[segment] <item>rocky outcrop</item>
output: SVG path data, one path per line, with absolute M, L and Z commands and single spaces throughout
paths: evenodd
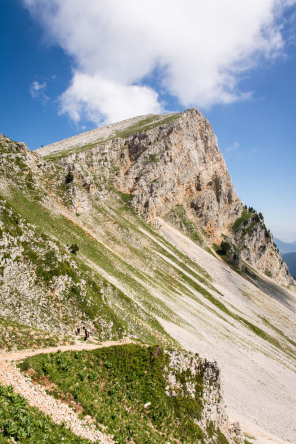
M 222 155 L 218 149 L 216 138 L 209 123 L 195 108 L 183 113 L 179 119 L 164 128 L 160 127 L 151 132 L 139 135 L 135 134 L 130 140 L 126 142 L 128 156 L 132 163 L 125 173 L 123 184 L 125 191 L 129 191 L 135 196 L 132 203 L 135 208 L 150 219 L 156 216 L 163 216 L 167 213 L 177 204 L 181 204 L 187 207 L 213 237 L 218 237 L 230 221 L 236 218 L 242 204 L 237 197 Z
M 263 272 L 266 276 L 275 278 L 281 285 L 288 285 L 293 283 L 293 279 L 286 264 L 283 260 L 274 242 L 272 233 L 266 228 L 262 214 L 260 213 L 260 218 L 256 211 L 252 209 L 252 212 L 248 212 L 245 208 L 243 214 L 248 214 L 249 219 L 245 220 L 237 229 L 235 222 L 231 234 L 227 240 L 232 242 L 239 254 L 241 261 L 244 261 L 253 267 Z
M 272 242 L 268 241 L 265 234 L 266 228 L 261 223 L 253 224 L 247 235 L 243 238 L 233 231 L 234 222 L 240 218 L 244 208 L 234 189 L 223 157 L 217 146 L 217 140 L 209 123 L 197 109 L 190 109 L 180 114 L 165 116 L 161 119 L 156 115 L 157 124 L 143 125 L 136 130 L 133 119 L 129 134 L 127 120 L 124 124 L 125 132 L 110 140 L 101 140 L 84 149 L 79 145 L 76 150 L 70 139 L 61 143 L 61 150 L 62 159 L 54 158 L 63 167 L 64 172 L 72 170 L 76 178 L 76 185 L 71 188 L 70 205 L 77 212 L 89 211 L 90 207 L 80 189 L 89 190 L 88 197 L 92 196 L 100 200 L 108 198 L 111 189 L 130 195 L 129 205 L 141 216 L 152 222 L 157 217 L 165 217 L 175 211 L 177 206 L 182 207 L 187 220 L 194 225 L 201 235 L 205 244 L 220 244 L 226 237 L 236 251 L 236 258 L 241 259 L 285 285 L 291 284 L 293 280 Z M 45 147 L 40 152 L 44 157 L 52 152 L 53 146 Z M 178 227 L 188 234 L 185 225 L 179 222 Z M 108 130 L 110 134 L 114 134 L 110 125 Z M 153 118 L 149 116 L 145 121 Z
M 217 430 L 222 430 L 228 441 L 232 443 L 243 444 L 244 438 L 238 423 L 234 424 L 230 424 L 226 412 L 225 404 L 223 400 L 223 392 L 221 384 L 220 370 L 216 362 L 211 362 L 206 359 L 202 359 L 197 355 L 176 351 L 166 351 L 169 361 L 166 370 L 166 377 L 167 381 L 166 392 L 167 396 L 178 396 L 196 398 L 201 397 L 202 410 L 200 419 L 196 422 L 206 435 L 208 434 L 207 442 L 218 442 L 216 435 Z

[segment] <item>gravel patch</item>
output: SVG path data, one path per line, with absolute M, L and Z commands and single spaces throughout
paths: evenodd
M 184 324 L 178 326 L 171 322 L 159 319 L 166 331 L 186 349 L 197 353 L 205 359 L 216 360 L 221 370 L 225 402 L 227 406 L 226 412 L 233 422 L 238 420 L 244 433 L 257 437 L 256 443 L 296 443 L 295 407 L 296 403 L 296 371 L 295 348 L 290 343 L 290 353 L 284 352 L 255 334 L 242 323 L 220 312 L 224 319 L 208 312 L 207 316 L 202 306 L 185 295 L 177 301 L 171 301 L 169 307 L 183 318 Z M 208 272 L 213 279 L 213 285 L 223 294 L 219 298 L 230 310 L 267 332 L 271 336 L 285 342 L 285 339 L 263 322 L 261 318 L 267 318 L 269 322 L 295 341 L 295 330 L 296 318 L 294 310 L 296 306 L 295 294 L 279 286 L 279 294 L 285 292 L 293 311 L 272 296 L 265 293 L 233 271 L 224 263 L 206 252 L 181 233 L 158 218 L 160 234 Z

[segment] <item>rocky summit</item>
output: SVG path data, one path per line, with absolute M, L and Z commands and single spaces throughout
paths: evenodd
M 272 443 L 295 442 L 294 412 L 296 399 L 295 351 L 296 285 L 276 246 L 259 209 L 244 206 L 237 195 L 210 124 L 197 109 L 190 109 L 182 113 L 142 116 L 93 130 L 41 148 L 32 152 L 22 143 L 0 135 L 0 310 L 1 346 L 4 360 L 10 350 L 49 347 L 80 347 L 79 338 L 75 333 L 77 326 L 88 325 L 95 348 L 100 341 L 114 341 L 114 350 L 90 355 L 91 351 L 56 354 L 23 362 L 23 370 L 39 384 L 54 388 L 56 395 L 90 417 L 92 423 L 116 442 L 164 442 L 176 440 L 184 442 L 247 442 Z M 86 376 L 74 367 L 78 361 L 93 368 Z M 94 380 L 93 392 L 85 396 L 85 383 Z M 124 387 L 125 396 L 120 396 L 118 386 Z M 8 381 L 4 371 L 1 383 Z M 22 394 L 19 382 L 14 386 Z M 128 420 L 126 411 L 133 412 Z
M 138 215 L 153 223 L 157 216 L 175 221 L 180 229 L 188 234 L 183 219 L 194 226 L 200 239 L 200 244 L 212 246 L 213 242 L 220 245 L 223 240 L 227 239 L 228 256 L 233 256 L 239 266 L 243 260 L 286 286 L 294 282 L 274 243 L 272 234 L 266 229 L 262 215 L 253 210 L 247 211 L 237 196 L 222 155 L 217 146 L 217 140 L 209 123 L 197 109 L 191 109 L 180 114 L 170 114 L 163 116 L 151 116 L 133 119 L 101 129 L 91 131 L 61 142 L 44 147 L 36 151 L 45 158 L 62 160 L 63 164 L 89 186 L 91 193 L 95 193 L 109 181 L 117 190 L 130 195 L 130 205 Z M 76 198 L 72 204 L 78 212 L 86 210 L 80 200 Z

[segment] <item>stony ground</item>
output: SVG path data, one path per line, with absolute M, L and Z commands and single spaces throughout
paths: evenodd
M 166 321 L 162 321 L 163 326 L 184 348 L 196 352 L 210 360 L 216 360 L 222 372 L 222 385 L 224 389 L 224 398 L 227 405 L 227 413 L 232 421 L 239 421 L 243 431 L 248 435 L 257 437 L 256 443 L 296 443 L 295 409 L 296 401 L 296 367 L 295 356 L 289 356 L 246 330 L 213 317 L 212 323 L 208 312 L 202 313 L 197 304 L 184 298 L 170 303 L 170 308 L 181 315 L 186 323 L 181 327 Z M 180 250 L 184 252 L 206 270 L 213 277 L 215 286 L 223 295 L 222 300 L 229 302 L 256 324 L 260 319 L 258 315 L 269 317 L 274 313 L 286 329 L 291 338 L 295 335 L 295 315 L 296 301 L 295 294 L 286 290 L 287 299 L 279 298 L 280 290 L 274 292 L 274 297 L 269 297 L 229 268 L 226 264 L 210 255 L 178 231 L 159 219 L 162 235 Z

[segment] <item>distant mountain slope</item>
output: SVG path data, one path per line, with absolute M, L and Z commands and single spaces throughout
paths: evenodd
M 292 276 L 296 279 L 296 252 L 290 252 L 292 253 L 288 253 L 281 255 L 288 266 L 288 267 Z
M 296 252 L 296 241 L 291 243 L 288 243 L 284 242 L 277 238 L 274 238 L 274 241 L 279 250 L 280 253 L 283 254 Z

